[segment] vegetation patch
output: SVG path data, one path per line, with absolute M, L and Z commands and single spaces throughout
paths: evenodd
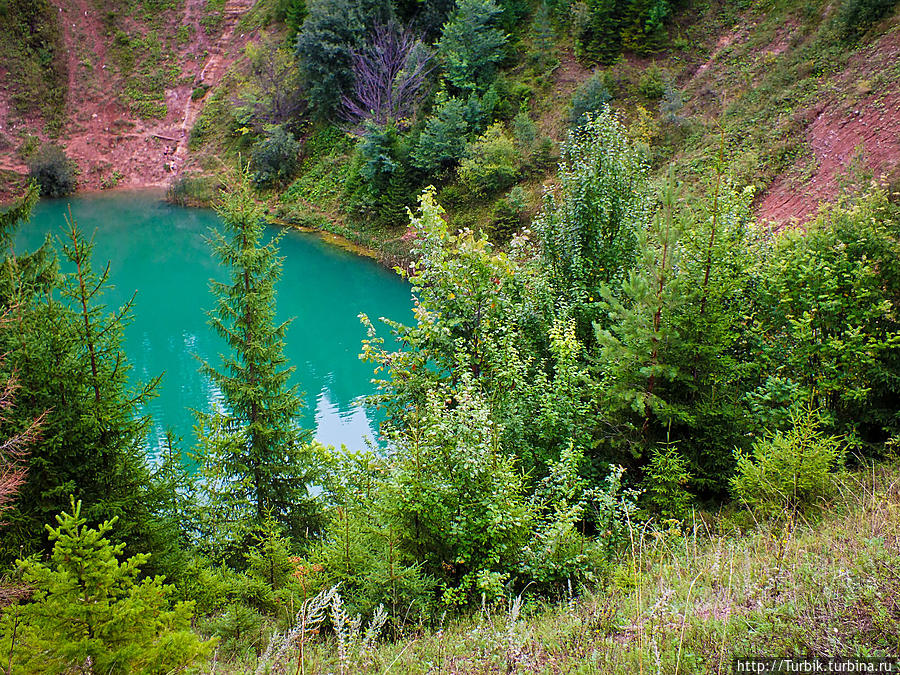
M 17 112 L 23 115 L 37 112 L 51 130 L 59 130 L 65 118 L 65 106 L 67 91 L 67 71 L 61 30 L 56 9 L 48 0 L 4 0 L 0 8 L 0 57 L 11 100 Z

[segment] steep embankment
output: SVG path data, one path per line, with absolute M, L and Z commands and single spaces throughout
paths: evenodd
M 759 216 L 780 223 L 794 217 L 803 219 L 816 212 L 819 202 L 834 200 L 840 189 L 840 180 L 854 162 L 858 162 L 877 178 L 886 177 L 891 181 L 900 177 L 900 77 L 890 78 L 877 91 L 872 91 L 871 79 L 900 65 L 900 33 L 896 32 L 883 37 L 854 56 L 846 70 L 837 77 L 835 83 L 841 91 L 855 91 L 860 95 L 856 101 L 851 96 L 834 96 L 805 111 L 802 116 L 809 121 L 801 137 L 810 154 L 805 162 L 811 169 L 803 176 L 804 161 L 796 161 L 788 171 L 777 178 L 762 196 L 758 204 Z
M 212 14 L 207 0 L 187 0 L 156 12 L 132 16 L 114 9 L 115 2 L 93 2 L 89 0 L 51 0 L 57 10 L 65 53 L 67 80 L 65 119 L 57 140 L 79 167 L 79 189 L 92 190 L 114 185 L 134 187 L 166 186 L 185 162 L 189 132 L 208 92 L 218 85 L 227 69 L 240 55 L 252 33 L 238 30 L 239 21 L 253 5 L 255 0 L 227 0 L 223 8 Z M 51 140 L 39 115 L 18 112 L 10 105 L 8 92 L 15 83 L 6 83 L 0 90 L 0 125 L 11 140 L 0 152 L 0 169 L 26 174 L 27 170 L 25 154 L 18 149 L 30 139 Z
M 812 13 L 795 3 L 782 3 L 770 10 L 750 10 L 738 16 L 731 26 L 712 33 L 708 44 L 691 58 L 666 58 L 663 62 L 675 72 L 686 103 L 681 113 L 690 130 L 682 143 L 676 143 L 671 161 L 686 172 L 708 170 L 723 138 L 725 159 L 738 181 L 757 187 L 757 216 L 780 227 L 794 220 L 802 223 L 816 214 L 820 203 L 835 200 L 854 171 L 896 185 L 900 179 L 900 13 L 896 10 L 852 40 L 841 37 L 836 14 L 837 3 L 823 3 L 820 11 Z M 698 60 L 704 50 L 709 56 Z

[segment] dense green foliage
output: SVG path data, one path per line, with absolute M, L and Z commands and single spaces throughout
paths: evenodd
M 745 454 L 738 451 L 736 472 L 731 482 L 732 489 L 738 498 L 765 513 L 794 516 L 797 512 L 807 509 L 829 494 L 831 487 L 831 471 L 843 463 L 844 443 L 840 437 L 824 435 L 820 430 L 821 422 L 818 411 L 809 407 L 802 409 L 797 406 L 791 411 L 790 426 L 784 431 L 777 431 L 754 442 L 751 452 Z
M 222 363 L 202 365 L 222 395 L 218 411 L 198 417 L 199 441 L 188 461 L 170 435 L 151 470 L 143 448 L 147 421 L 139 412 L 154 387 L 131 384 L 119 341 L 131 304 L 111 313 L 101 304 L 106 275 L 92 273 L 90 246 L 73 225 L 62 246 L 6 257 L 0 278 L 3 305 L 1 382 L 18 382 L 14 405 L 3 409 L 2 438 L 22 437 L 40 417 L 43 436 L 32 452 L 25 481 L 0 533 L 6 562 L 25 555 L 8 583 L 30 583 L 34 595 L 13 588 L 2 614 L 2 652 L 48 654 L 47 669 L 82 667 L 88 657 L 104 672 L 174 670 L 208 654 L 209 646 L 187 630 L 194 601 L 196 634 L 218 637 L 221 659 L 265 671 L 304 669 L 308 650 L 335 648 L 329 671 L 390 670 L 403 651 L 379 663 L 374 655 L 383 626 L 394 636 L 443 634 L 445 620 L 478 609 L 478 654 L 502 653 L 489 669 L 534 670 L 547 646 L 523 653 L 520 615 L 543 600 L 601 591 L 603 599 L 577 622 L 582 636 L 546 657 L 602 667 L 595 644 L 628 652 L 630 671 L 646 667 L 647 636 L 660 672 L 722 671 L 728 654 L 767 638 L 787 651 L 816 653 L 839 643 L 861 653 L 886 653 L 897 644 L 896 588 L 888 538 L 866 534 L 865 549 L 824 580 L 809 551 L 794 552 L 795 587 L 828 607 L 793 598 L 805 615 L 783 610 L 793 527 L 823 517 L 849 464 L 888 456 L 900 433 L 900 208 L 877 183 L 847 194 L 800 229 L 773 234 L 754 221 L 754 187 L 743 187 L 763 162 L 746 149 L 746 137 L 769 133 L 760 110 L 776 95 L 755 64 L 746 68 L 742 109 L 724 107 L 717 146 L 707 143 L 697 101 L 682 93 L 686 72 L 666 63 L 616 64 L 623 53 L 650 55 L 677 39 L 684 51 L 693 25 L 667 0 L 548 2 L 497 1 L 278 0 L 266 8 L 287 23 L 289 44 L 274 29 L 234 72 L 234 93 L 215 92 L 192 134 L 194 148 L 216 138 L 251 162 L 218 204 L 224 225 L 210 239 L 227 281 L 214 283 L 210 322 L 224 340 Z M 316 446 L 296 423 L 300 404 L 282 350 L 287 324 L 275 322 L 278 241 L 264 241 L 265 207 L 255 201 L 253 186 L 301 222 L 322 222 L 350 236 L 403 240 L 400 272 L 411 284 L 415 310 L 409 323 L 364 321 L 362 356 L 375 370 L 385 450 L 338 452 Z M 856 41 L 894 7 L 880 0 L 843 0 L 798 51 L 796 70 L 772 68 L 783 76 L 835 68 L 831 43 Z M 859 518 L 872 519 L 873 532 L 889 531 L 896 489 L 873 489 Z M 724 532 L 753 528 L 761 534 L 745 567 Z M 6 248 L 35 194 L 0 218 Z M 834 609 L 835 626 L 858 625 L 853 637 L 816 632 L 818 619 Z M 48 540 L 42 526 L 67 507 L 71 494 L 86 505 L 60 517 Z M 710 72 L 740 46 L 737 39 L 708 60 Z M 749 638 L 728 625 L 733 611 L 753 629 Z M 713 10 L 725 17 L 753 8 L 726 3 Z M 708 581 L 712 589 L 699 610 L 692 593 Z M 190 177 L 173 191 L 186 199 L 194 185 Z M 442 636 L 437 657 L 408 669 L 444 663 Z M 78 633 L 81 620 L 96 628 L 90 641 Z M 802 97 L 785 85 L 786 107 Z M 762 68 L 785 57 L 767 50 Z M 86 609 L 74 595 L 100 598 Z M 697 549 L 705 530 L 712 552 Z M 504 627 L 491 623 L 505 605 Z
M 39 185 L 41 196 L 50 197 L 62 197 L 73 193 L 76 186 L 75 165 L 66 155 L 62 147 L 55 144 L 48 144 L 43 146 L 28 160 L 29 176 Z
M 210 323 L 229 347 L 220 366 L 204 363 L 203 369 L 224 394 L 223 410 L 199 417 L 203 487 L 209 501 L 203 517 L 203 532 L 207 540 L 229 546 L 241 546 L 254 526 L 270 516 L 296 537 L 310 525 L 306 491 L 310 468 L 307 458 L 306 433 L 297 427 L 296 420 L 301 404 L 295 387 L 287 384 L 293 368 L 287 365 L 282 349 L 287 323 L 275 323 L 275 286 L 280 275 L 281 263 L 277 255 L 277 242 L 263 243 L 264 211 L 253 198 L 247 175 L 240 174 L 217 208 L 224 224 L 224 231 L 211 233 L 211 246 L 229 276 L 228 282 L 211 282 L 216 304 L 210 315 Z
M 460 0 L 444 28 L 437 46 L 439 55 L 444 62 L 445 77 L 449 83 L 460 91 L 482 93 L 492 82 L 496 73 L 496 64 L 504 58 L 503 48 L 507 42 L 503 32 L 491 26 L 503 10 L 491 0 Z

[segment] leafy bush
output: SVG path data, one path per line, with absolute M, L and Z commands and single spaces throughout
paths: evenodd
M 609 562 L 626 542 L 627 522 L 635 510 L 636 491 L 624 488 L 622 480 L 624 470 L 620 467 L 611 467 L 601 486 L 592 489 L 579 472 L 584 459 L 583 452 L 570 444 L 562 452 L 559 460 L 552 465 L 548 474 L 540 482 L 532 497 L 533 509 L 539 514 L 532 538 L 524 549 L 525 568 L 530 578 L 543 587 L 554 585 L 558 588 L 573 581 L 580 583 L 596 582 L 600 571 Z M 578 525 L 589 520 L 604 531 L 603 542 L 586 538 L 578 529 Z
M 467 147 L 466 156 L 461 160 L 458 172 L 461 182 L 476 195 L 482 196 L 508 187 L 514 183 L 518 172 L 520 153 L 502 123 L 495 123 L 489 127 L 485 133 Z
M 821 412 L 810 405 L 802 409 L 795 407 L 791 414 L 791 426 L 785 431 L 776 431 L 754 442 L 750 453 L 735 451 L 737 470 L 731 481 L 732 490 L 737 498 L 767 515 L 789 514 L 807 508 L 830 492 L 830 472 L 842 465 L 845 443 L 841 437 L 824 435 L 821 430 L 822 423 Z
M 253 181 L 257 187 L 269 187 L 273 185 L 282 183 L 291 177 L 297 171 L 301 145 L 290 132 L 286 131 L 282 126 L 276 126 L 269 129 L 265 138 L 258 141 L 253 147 L 251 153 L 251 169 L 253 173 Z
M 68 195 L 75 191 L 76 183 L 76 168 L 74 163 L 67 157 L 63 148 L 56 144 L 48 144 L 43 146 L 28 160 L 29 176 L 39 184 L 41 196 L 50 197 L 60 197 Z
M 756 270 L 755 297 L 761 351 L 756 358 L 770 370 L 795 382 L 806 396 L 814 396 L 839 432 L 853 436 L 853 442 L 880 443 L 900 427 L 895 403 L 900 397 L 900 383 L 895 375 L 900 367 L 900 319 L 895 311 L 900 298 L 900 212 L 881 189 L 875 189 L 866 196 L 828 208 L 808 225 L 806 233 L 786 232 Z
M 594 113 L 600 111 L 612 99 L 605 71 L 597 70 L 584 82 L 577 88 L 572 99 L 569 120 L 571 126 L 578 126 L 586 122 L 588 113 Z
M 853 40 L 857 38 L 868 28 L 879 20 L 888 15 L 897 3 L 897 0 L 843 0 L 835 16 L 835 21 L 842 39 Z
M 210 177 L 197 174 L 186 173 L 179 176 L 167 189 L 166 198 L 173 203 L 180 206 L 209 206 L 218 195 L 221 185 L 215 177 Z

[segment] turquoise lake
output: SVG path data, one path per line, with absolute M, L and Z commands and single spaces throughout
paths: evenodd
M 208 282 L 213 278 L 225 280 L 225 272 L 217 266 L 205 237 L 221 222 L 212 210 L 178 208 L 164 202 L 159 192 L 117 192 L 40 202 L 16 238 L 17 251 L 39 247 L 47 233 L 61 236 L 69 208 L 81 231 L 94 240 L 94 270 L 100 272 L 109 261 L 111 289 L 104 299 L 110 309 L 119 306 L 136 292 L 133 322 L 126 327 L 124 348 L 133 367 L 132 376 L 144 381 L 163 372 L 158 394 L 144 410 L 154 419 L 149 447 L 155 448 L 169 426 L 184 440 L 183 448 L 194 444 L 192 409 L 211 410 L 220 393 L 198 370 L 198 357 L 217 365 L 225 344 L 207 325 L 207 311 L 214 305 Z M 285 229 L 279 245 L 284 267 L 278 289 L 277 310 L 280 320 L 293 319 L 286 333 L 285 353 L 305 402 L 304 427 L 313 429 L 318 442 L 357 451 L 377 436 L 378 413 L 366 407 L 361 398 L 374 392 L 373 367 L 357 358 L 365 332 L 358 318 L 358 313 L 408 322 L 412 319 L 410 287 L 400 277 L 372 261 L 325 242 L 315 235 Z M 269 229 L 273 236 L 281 229 L 273 227 Z

